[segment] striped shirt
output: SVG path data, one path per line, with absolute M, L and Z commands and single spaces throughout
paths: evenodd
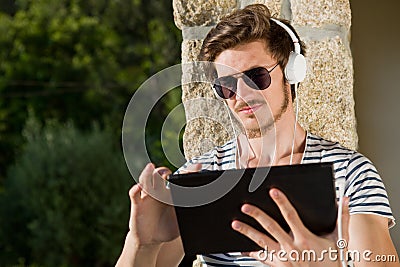
M 331 142 L 309 133 L 307 133 L 305 149 L 301 163 L 303 164 L 310 163 L 333 162 L 333 166 L 335 179 L 341 178 L 345 178 L 345 196 L 350 196 L 349 207 L 350 214 L 373 214 L 389 218 L 389 227 L 394 226 L 394 220 L 384 185 L 376 169 L 371 162 L 363 155 L 355 151 L 347 149 L 337 143 Z M 203 155 L 190 160 L 177 171 L 178 173 L 193 164 L 201 164 L 203 170 L 218 170 L 235 169 L 237 165 L 236 160 L 237 145 L 235 140 L 231 140 L 222 146 L 214 148 L 213 150 Z M 203 255 L 199 256 L 202 266 L 267 266 L 254 259 L 240 254 L 242 253 L 225 253 L 221 254 Z M 338 186 L 336 186 L 336 193 L 338 197 Z

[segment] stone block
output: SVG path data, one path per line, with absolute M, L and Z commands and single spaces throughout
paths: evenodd
M 210 150 L 216 146 L 221 145 L 229 140 L 233 136 L 233 132 L 238 130 L 232 128 L 237 125 L 232 125 L 229 115 L 228 109 L 223 102 L 212 97 L 197 97 L 183 102 L 184 104 L 187 125 L 186 125 L 184 137 L 184 145 L 185 157 L 189 159 L 195 156 L 201 155 Z
M 301 124 L 306 130 L 330 140 L 339 142 L 346 147 L 352 149 L 356 149 L 358 141 L 356 129 L 356 121 L 354 108 L 353 85 L 353 66 L 352 57 L 349 49 L 345 46 L 340 38 L 336 37 L 320 41 L 309 41 L 305 40 L 308 50 L 307 63 L 308 61 L 308 73 L 306 78 L 300 86 L 297 93 L 299 98 L 300 105 L 299 116 L 299 120 Z
M 349 0 L 336 0 L 334 1 L 330 0 L 291 0 L 292 17 L 293 19 L 292 23 L 296 25 L 305 26 L 320 27 L 327 24 L 335 24 L 343 26 L 349 29 L 351 24 L 351 10 Z
M 231 136 L 230 129 L 226 129 L 222 124 L 215 121 L 203 118 L 195 118 L 195 119 L 188 121 L 186 126 L 185 131 L 183 138 L 183 145 L 185 153 L 185 158 L 190 159 L 196 156 L 199 156 L 209 151 L 216 146 L 221 145 L 230 140 Z
M 185 63 L 199 60 L 199 55 L 200 51 L 203 41 L 201 40 L 183 40 L 181 47 L 182 64 L 183 63 Z
M 262 4 L 266 5 L 269 9 L 271 14 L 272 15 L 276 17 L 281 17 L 281 14 L 282 0 L 241 0 L 240 7 L 242 8 L 248 5 L 253 4 Z
M 174 18 L 176 24 L 178 28 L 198 26 L 206 26 L 214 24 L 218 21 L 220 17 L 230 13 L 233 9 L 237 7 L 237 0 L 173 0 Z
M 211 98 L 215 98 L 211 86 L 211 84 L 205 83 L 191 83 L 189 84 L 183 84 L 182 87 L 182 100 L 183 102 L 200 97 Z

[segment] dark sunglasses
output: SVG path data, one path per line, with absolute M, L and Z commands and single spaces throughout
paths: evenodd
M 214 82 L 213 87 L 215 91 L 220 97 L 224 99 L 228 99 L 232 98 L 235 94 L 237 90 L 237 82 L 240 77 L 242 77 L 246 84 L 253 89 L 258 90 L 265 90 L 270 86 L 271 82 L 271 78 L 270 73 L 279 65 L 277 64 L 270 70 L 268 70 L 264 67 L 258 67 L 230 76 L 225 76 L 217 78 Z

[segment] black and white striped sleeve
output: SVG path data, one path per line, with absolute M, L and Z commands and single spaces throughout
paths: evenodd
M 350 214 L 374 214 L 386 217 L 389 219 L 389 227 L 394 226 L 394 218 L 390 206 L 386 190 L 382 180 L 374 165 L 372 164 L 370 160 L 358 152 L 354 152 L 349 161 L 347 166 L 346 177 L 346 187 L 345 195 L 350 197 L 349 210 L 350 208 Z

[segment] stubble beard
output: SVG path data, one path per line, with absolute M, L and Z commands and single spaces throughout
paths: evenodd
M 268 120 L 265 124 L 260 127 L 245 129 L 247 137 L 250 139 L 259 138 L 268 134 L 274 127 L 275 123 L 279 121 L 284 113 L 285 113 L 288 107 L 289 103 L 289 95 L 288 90 L 285 89 L 287 88 L 283 88 L 284 92 L 284 99 L 281 105 L 279 112 L 274 116 L 273 120 L 269 119 Z M 249 118 L 254 118 L 257 116 L 253 115 Z M 258 126 L 260 126 L 260 123 L 258 123 Z

